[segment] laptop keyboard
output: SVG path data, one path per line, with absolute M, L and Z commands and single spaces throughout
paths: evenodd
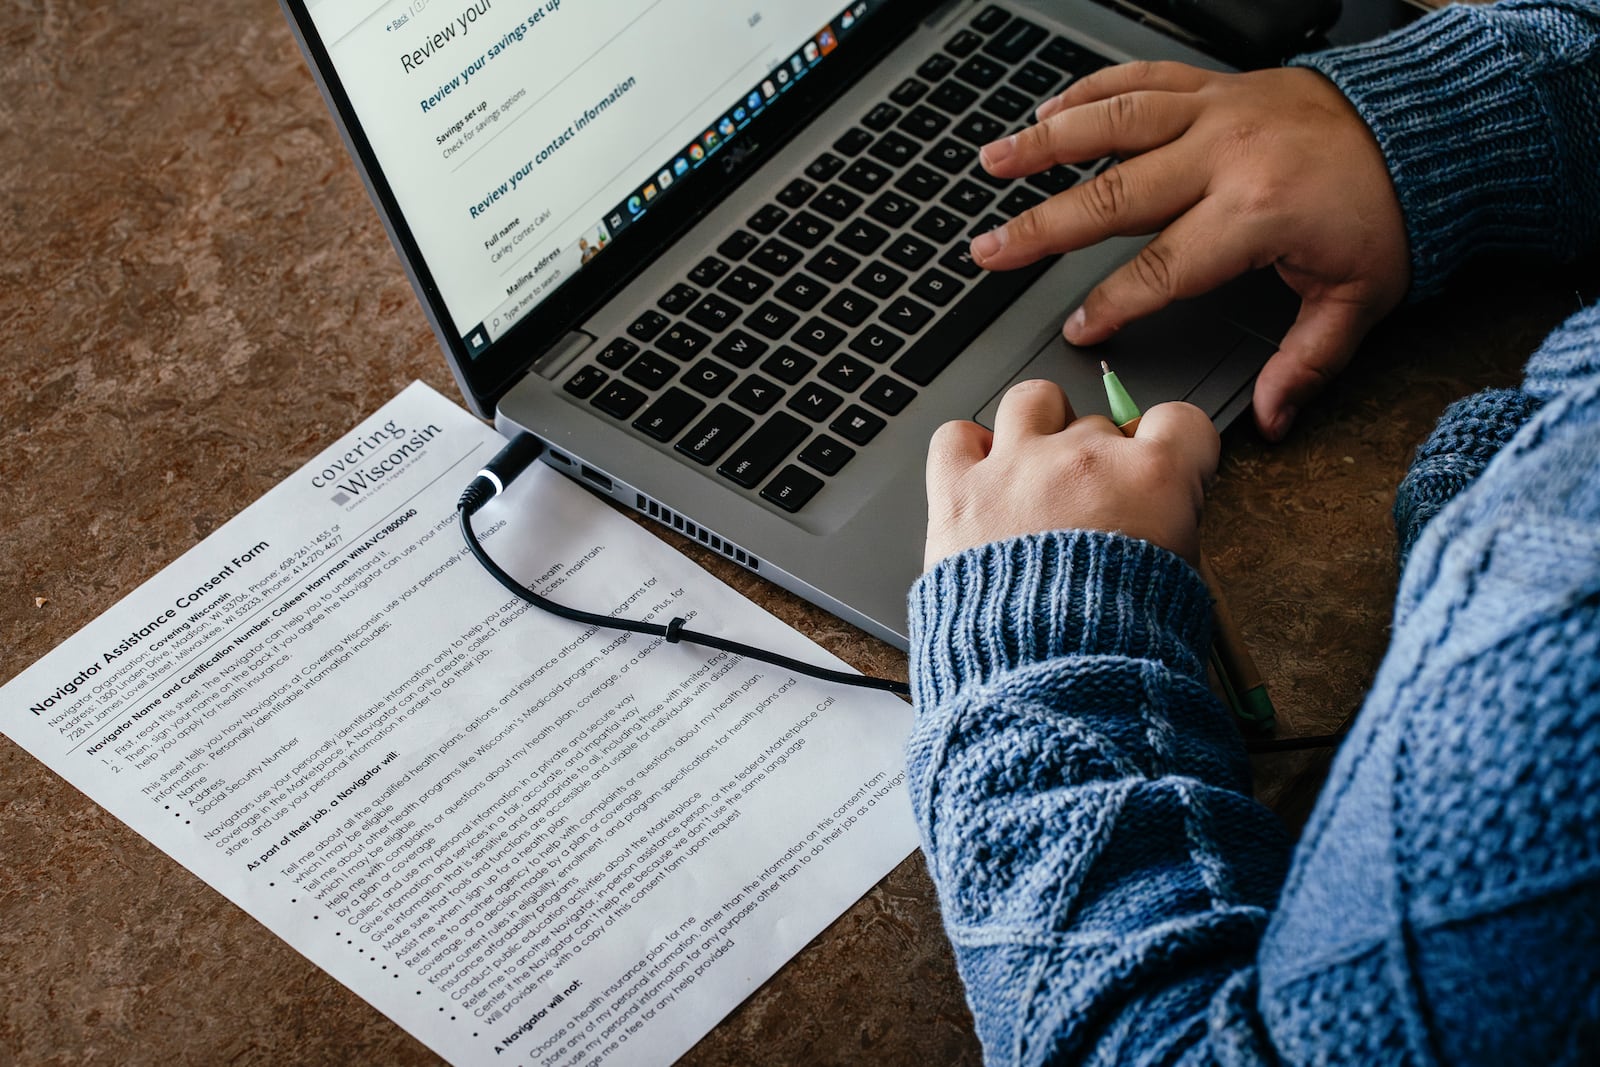
M 738 228 L 563 383 L 566 392 L 786 512 L 798 512 L 899 414 L 1053 261 L 988 275 L 971 261 L 968 240 L 1094 173 L 1064 165 L 1017 182 L 993 178 L 978 163 L 978 147 L 1019 127 L 1045 98 L 1110 61 L 996 6 L 984 9 Z

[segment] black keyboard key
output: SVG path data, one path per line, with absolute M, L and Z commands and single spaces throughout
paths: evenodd
M 631 337 L 644 342 L 650 341 L 668 325 L 670 321 L 667 316 L 655 311 L 646 311 L 630 324 L 627 331 Z
M 979 112 L 974 112 L 961 120 L 951 131 L 953 135 L 975 146 L 980 147 L 993 141 L 1004 135 L 1006 128 L 1005 124 L 994 118 Z
M 828 287 L 803 273 L 799 273 L 780 285 L 774 294 L 778 300 L 800 310 L 809 311 L 827 295 Z
M 860 260 L 832 246 L 828 246 L 814 256 L 806 264 L 807 269 L 819 275 L 827 281 L 834 283 L 842 282 L 859 264 Z
M 755 236 L 743 230 L 739 230 L 728 236 L 718 247 L 718 252 L 728 259 L 737 261 L 741 259 L 757 246 L 760 241 Z
M 897 228 L 910 222 L 918 213 L 920 206 L 917 202 L 892 192 L 886 192 L 877 198 L 867 209 L 866 214 L 870 217 L 890 228 Z
M 894 415 L 900 413 L 916 396 L 916 391 L 898 380 L 885 375 L 881 375 L 864 390 L 861 399 L 884 414 Z
M 799 420 L 779 412 L 748 437 L 717 469 L 720 474 L 746 489 L 753 489 L 810 434 L 809 426 Z
M 753 266 L 780 277 L 799 264 L 803 257 L 800 250 L 776 238 L 770 238 L 751 255 L 748 262 Z
M 948 183 L 948 178 L 919 163 L 906 170 L 895 183 L 895 188 L 926 203 L 932 201 Z
M 890 99 L 902 107 L 911 107 L 926 94 L 928 90 L 927 84 L 915 78 L 907 78 L 898 85 L 890 94 Z
M 944 115 L 928 107 L 919 105 L 911 110 L 898 124 L 898 128 L 923 140 L 930 140 L 942 133 L 951 120 Z
M 982 102 L 982 109 L 1006 121 L 1015 121 L 1031 110 L 1032 100 L 1009 86 L 1002 86 Z
M 633 423 L 634 428 L 655 440 L 665 442 L 676 436 L 706 406 L 703 401 L 680 389 L 675 387 L 668 390 L 655 400 Z
M 921 144 L 897 132 L 891 131 L 882 136 L 872 147 L 868 154 L 872 157 L 893 167 L 903 166 L 915 158 L 921 150 Z
M 693 305 L 700 295 L 698 290 L 686 284 L 679 283 L 658 299 L 657 306 L 671 315 L 680 315 Z
M 1002 79 L 1007 72 L 1007 67 L 987 56 L 980 54 L 970 57 L 956 69 L 955 77 L 971 86 L 981 89 L 990 88 Z
M 830 426 L 831 430 L 855 444 L 864 445 L 870 442 L 887 424 L 885 420 L 859 405 L 853 404 L 845 408 Z
M 844 289 L 833 296 L 823 308 L 823 313 L 848 327 L 855 327 L 864 322 L 879 305 L 850 289 Z
M 1011 17 L 1005 10 L 996 6 L 989 6 L 972 19 L 971 24 L 975 30 L 986 35 L 991 34 L 1007 24 Z
M 708 335 L 684 323 L 676 323 L 656 340 L 656 346 L 668 354 L 681 360 L 687 360 L 701 354 L 710 344 L 711 339 Z
M 968 86 L 954 81 L 945 81 L 928 96 L 928 103 L 954 115 L 960 115 L 973 105 L 979 98 L 979 93 Z
M 940 203 L 961 212 L 970 217 L 985 209 L 994 199 L 995 193 L 967 179 L 963 179 L 954 186 L 940 199 Z
M 908 234 L 901 234 L 885 250 L 885 257 L 893 263 L 908 270 L 917 270 L 926 264 L 938 251 L 934 246 L 915 236 Z
M 766 293 L 772 287 L 772 280 L 757 272 L 739 266 L 718 287 L 718 291 L 746 304 L 752 303 Z
M 1008 189 L 1011 185 L 1014 179 L 997 177 L 989 174 L 980 164 L 967 173 L 969 178 L 997 189 Z
M 859 128 L 852 128 L 833 143 L 833 148 L 842 155 L 848 157 L 853 157 L 858 155 L 872 143 L 873 139 L 872 135 L 866 131 Z
M 902 113 L 901 108 L 889 103 L 879 102 L 862 120 L 862 125 L 873 131 L 881 132 L 887 129 L 897 121 Z
M 758 375 L 753 374 L 746 377 L 729 394 L 728 399 L 757 414 L 766 414 L 785 394 L 777 385 Z
M 1026 179 L 1027 184 L 1049 195 L 1054 195 L 1077 184 L 1082 177 L 1075 169 L 1065 165 L 1055 165 Z
M 1012 66 L 1034 51 L 1049 35 L 1044 28 L 1019 17 L 1011 20 L 1004 30 L 991 38 L 983 47 L 982 52 Z
M 949 74 L 957 65 L 953 59 L 941 53 L 931 56 L 918 67 L 916 73 L 922 78 L 929 82 L 937 82 Z
M 1078 45 L 1072 43 L 1061 37 L 1054 37 L 1037 55 L 1038 59 L 1076 77 L 1081 77 L 1101 68 L 1111 65 L 1110 61 Z
M 806 211 L 800 211 L 781 228 L 780 235 L 807 249 L 815 248 L 833 231 L 833 225 Z
M 838 236 L 838 242 L 852 251 L 865 255 L 869 255 L 878 249 L 889 237 L 888 231 L 869 221 L 858 219 L 844 226 Z
M 689 272 L 688 278 L 697 286 L 708 287 L 715 284 L 729 269 L 728 265 L 715 257 L 707 256 Z
M 835 393 L 813 382 L 804 384 L 786 403 L 787 407 L 800 413 L 812 420 L 818 422 L 828 417 L 842 402 L 842 398 Z
M 718 404 L 685 435 L 675 446 L 677 451 L 704 465 L 709 465 L 725 452 L 737 438 L 749 429 L 754 423 L 753 419 L 726 404 Z
M 991 212 L 979 219 L 968 231 L 967 236 L 970 238 L 997 228 L 1005 224 L 1006 218 L 996 213 Z
M 671 379 L 677 370 L 677 364 L 651 351 L 645 351 L 623 372 L 623 376 L 651 390 L 658 389 Z
M 740 329 L 735 329 L 720 341 L 713 350 L 716 355 L 740 368 L 747 368 L 768 350 L 768 344 Z
M 761 364 L 761 370 L 787 384 L 797 384 L 817 365 L 815 360 L 785 345 L 779 347 L 775 353 Z
M 973 148 L 950 138 L 944 138 L 930 149 L 924 157 L 934 166 L 948 174 L 954 175 L 959 174 L 966 170 L 976 161 L 977 153 Z
M 845 341 L 847 335 L 845 331 L 820 318 L 813 317 L 797 330 L 791 338 L 797 344 L 818 355 L 830 355 Z
M 823 484 L 819 478 L 791 464 L 785 467 L 759 494 L 762 498 L 791 513 L 798 512 L 821 488 Z
M 859 195 L 835 184 L 828 186 L 821 191 L 811 205 L 816 211 L 837 221 L 844 221 L 860 208 L 864 201 Z
M 926 385 L 978 336 L 1025 288 L 1059 258 L 1052 256 L 1014 270 L 988 273 L 941 316 L 932 329 L 916 341 L 891 365 L 894 370 L 915 384 Z
M 841 174 L 841 181 L 862 193 L 869 194 L 877 192 L 889 179 L 893 173 L 891 169 L 876 161 L 870 160 L 856 160 Z
M 829 181 L 844 167 L 844 161 L 830 153 L 824 153 L 806 167 L 805 173 L 808 177 L 820 183 Z
M 961 30 L 945 44 L 945 51 L 959 58 L 963 58 L 969 55 L 983 44 L 983 39 L 976 34 L 968 30 Z
M 910 335 L 921 329 L 934 315 L 931 309 L 905 296 L 898 298 L 881 313 L 879 318 L 904 334 Z
M 875 260 L 854 279 L 854 284 L 872 294 L 881 298 L 889 298 L 907 279 L 907 275 Z
M 869 378 L 872 372 L 870 365 L 849 355 L 839 354 L 827 363 L 819 373 L 819 378 L 846 393 L 852 392 Z
M 804 205 L 817 190 L 818 186 L 802 178 L 795 178 L 777 194 L 776 199 L 785 206 L 792 209 L 797 209 Z
M 739 306 L 713 293 L 704 296 L 701 300 L 687 315 L 690 320 L 714 332 L 720 332 L 735 323 L 741 313 Z
M 912 284 L 909 291 L 916 296 L 940 307 L 948 305 L 963 287 L 963 283 L 940 270 L 934 268 L 927 271 Z
M 837 474 L 854 456 L 856 451 L 824 434 L 820 434 L 797 455 L 797 460 L 826 475 Z
M 848 347 L 853 351 L 881 364 L 905 345 L 903 338 L 877 324 L 870 324 L 852 339 Z
M 1028 188 L 1019 186 L 1013 189 L 1002 198 L 995 209 L 1006 216 L 1015 216 L 1045 201 L 1046 197 Z
M 614 379 L 604 385 L 590 402 L 593 406 L 618 419 L 628 419 L 648 399 L 647 394 L 640 390 L 623 382 Z
M 912 226 L 914 231 L 938 244 L 943 244 L 960 236 L 965 226 L 963 219 L 939 207 L 929 207 Z
M 972 279 L 981 275 L 983 271 L 971 257 L 969 244 L 964 242 L 948 249 L 938 260 L 940 266 L 961 277 Z
M 1049 67 L 1036 62 L 1028 62 L 1012 73 L 1008 80 L 1010 84 L 1015 86 L 1021 91 L 1033 97 L 1043 97 L 1050 93 L 1060 81 L 1060 75 Z
M 609 377 L 598 368 L 593 366 L 583 366 L 562 387 L 569 393 L 580 398 L 586 398 L 592 395 Z
M 783 337 L 798 321 L 798 315 L 770 301 L 766 301 L 753 311 L 744 322 L 755 332 L 767 338 L 776 339 Z
M 684 385 L 708 397 L 716 397 L 728 388 L 737 377 L 736 373 L 729 368 L 710 359 L 703 359 L 685 371 L 682 381 Z
M 596 358 L 598 363 L 613 370 L 622 368 L 640 349 L 638 345 L 624 338 L 618 338 L 611 341 Z

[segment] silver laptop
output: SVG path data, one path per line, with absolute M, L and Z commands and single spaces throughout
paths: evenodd
M 1099 67 L 1137 57 L 1216 63 L 1087 0 L 926 5 L 902 0 L 801 0 L 733 5 L 707 0 L 282 0 L 470 407 L 505 431 L 536 434 L 551 465 L 880 637 L 905 647 L 905 593 L 922 566 L 925 446 L 936 426 L 955 417 L 987 420 L 1001 391 L 1024 376 L 1058 379 L 1080 413 L 1105 409 L 1097 360 L 1109 359 L 1140 403 L 1186 398 L 1224 424 L 1249 404 L 1249 384 L 1293 314 L 1287 291 L 1259 275 L 1125 329 L 1114 342 L 1081 352 L 1060 339 L 1062 317 L 1141 242 L 1122 238 L 1014 273 L 984 274 L 966 256 L 969 237 L 1093 174 L 1094 166 L 1060 167 L 1025 181 L 995 182 L 978 167 L 977 146 L 1027 124 L 1036 104 Z

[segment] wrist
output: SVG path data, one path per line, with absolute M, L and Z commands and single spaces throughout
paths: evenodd
M 1171 670 L 1203 681 L 1212 625 L 1209 595 L 1198 573 L 1177 555 L 1154 544 L 1113 533 L 1085 530 L 1059 530 L 1017 537 L 972 548 L 943 559 L 919 578 L 909 595 L 912 672 L 917 703 L 925 707 L 1026 665 L 1063 656 L 1108 656 L 1159 660 Z

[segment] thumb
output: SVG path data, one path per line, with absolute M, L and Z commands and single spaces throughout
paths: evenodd
M 1347 365 L 1373 320 L 1362 305 L 1343 301 L 1306 299 L 1276 352 L 1258 374 L 1253 394 L 1253 407 L 1260 432 L 1270 441 L 1280 441 L 1287 433 L 1299 411 L 1320 392 Z

